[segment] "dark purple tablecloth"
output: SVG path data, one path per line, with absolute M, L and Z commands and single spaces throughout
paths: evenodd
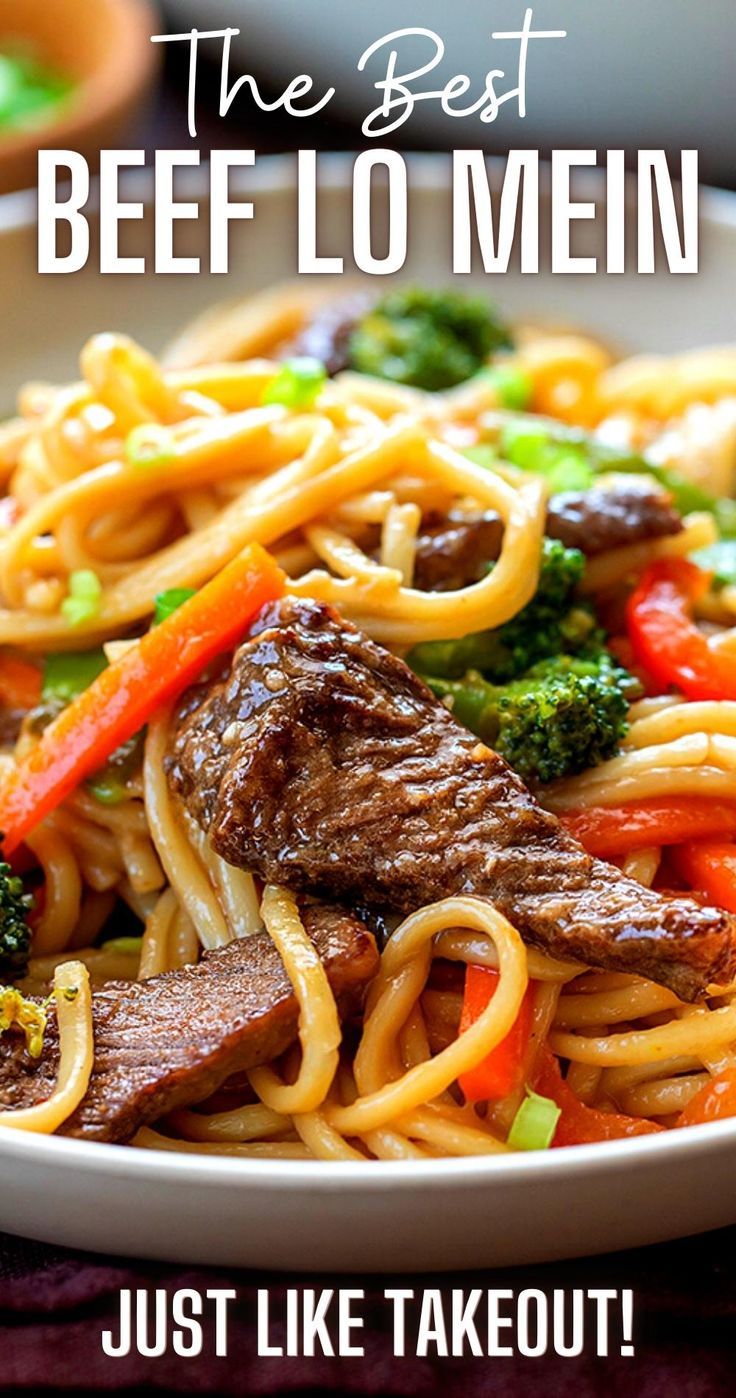
M 293 1277 L 173 1267 L 93 1258 L 0 1236 L 0 1389 L 127 1390 L 142 1386 L 167 1392 L 264 1395 L 344 1392 L 360 1395 L 414 1395 L 418 1398 L 510 1398 L 636 1394 L 638 1398 L 699 1398 L 733 1392 L 736 1381 L 736 1228 L 694 1239 L 614 1256 L 502 1272 L 384 1280 L 389 1286 L 539 1287 L 549 1293 L 554 1287 L 633 1287 L 635 1294 L 635 1358 L 579 1358 L 426 1360 L 393 1358 L 390 1319 L 382 1295 L 384 1278 Z M 235 1287 L 227 1358 L 214 1358 L 210 1332 L 200 1358 L 107 1359 L 100 1348 L 101 1331 L 116 1327 L 121 1287 L 174 1289 L 189 1286 L 201 1291 L 213 1286 Z M 256 1288 L 267 1286 L 276 1304 L 286 1285 L 365 1287 L 365 1359 L 257 1358 L 254 1316 Z

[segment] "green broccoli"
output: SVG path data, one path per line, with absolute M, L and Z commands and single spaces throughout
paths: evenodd
M 472 670 L 461 681 L 429 676 L 425 680 L 439 697 L 451 700 L 452 712 L 460 721 L 496 750 L 520 776 L 545 782 L 583 770 L 613 756 L 627 730 L 628 704 L 636 691 L 636 683 L 604 651 L 593 661 L 562 655 L 539 663 L 521 678 L 501 687 L 492 684 Z
M 17 1028 L 24 1034 L 27 1052 L 31 1058 L 37 1059 L 41 1056 L 47 1020 L 46 1004 L 23 997 L 19 991 L 11 987 L 0 986 L 0 1034 L 7 1032 L 12 1028 Z
M 27 920 L 28 914 L 33 905 L 32 895 L 25 893 L 21 879 L 13 874 L 8 864 L 0 861 L 0 975 L 14 979 L 24 974 L 30 950 L 31 932 Z
M 358 372 L 433 391 L 450 388 L 468 379 L 478 371 L 493 351 L 511 346 L 508 332 L 484 298 L 447 291 L 407 289 L 389 293 L 360 321 L 351 335 L 348 349 L 350 366 Z
M 407 661 L 416 672 L 444 677 L 460 677 L 469 670 L 478 670 L 496 683 L 504 683 L 524 673 L 538 661 L 561 652 L 595 654 L 603 648 L 604 637 L 588 604 L 575 599 L 574 593 L 584 573 L 585 559 L 579 550 L 566 548 L 561 542 L 544 538 L 537 591 L 530 602 L 513 618 L 499 628 L 471 634 L 458 640 L 421 643 L 410 651 Z

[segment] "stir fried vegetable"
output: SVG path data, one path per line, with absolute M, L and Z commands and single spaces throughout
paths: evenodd
M 515 1116 L 507 1138 L 507 1143 L 512 1150 L 547 1150 L 553 1142 L 560 1117 L 561 1111 L 556 1102 L 527 1088 L 526 1095 Z
M 524 674 L 538 661 L 562 653 L 596 653 L 602 648 L 603 636 L 589 607 L 575 599 L 574 593 L 584 573 L 585 559 L 579 550 L 566 548 L 560 541 L 544 539 L 537 591 L 531 601 L 511 620 L 499 628 L 469 635 L 458 640 L 429 642 L 413 647 L 406 660 L 417 673 L 442 677 L 458 677 L 470 670 L 478 670 L 495 683 L 504 683 Z
M 560 1115 L 552 1144 L 557 1147 L 646 1135 L 656 1134 L 665 1129 L 649 1120 L 630 1117 L 620 1113 L 600 1110 L 588 1106 L 581 1102 L 563 1078 L 558 1061 L 549 1049 L 545 1049 L 540 1056 L 538 1073 L 535 1085 L 539 1092 L 553 1100 L 560 1110 Z
M 676 686 L 689 698 L 695 700 L 736 699 L 736 659 L 710 647 L 707 639 L 691 619 L 692 606 L 708 589 L 710 576 L 683 558 L 657 561 L 646 569 L 629 601 L 627 612 L 628 631 L 635 656 L 664 687 Z
M 595 662 L 562 655 L 539 663 L 522 678 L 500 687 L 492 685 L 476 672 L 469 672 L 462 681 L 425 677 L 432 690 L 442 698 L 450 697 L 454 715 L 500 754 L 523 777 L 547 781 L 581 771 L 614 755 L 626 731 L 631 679 L 603 652 Z
M 507 1096 L 522 1084 L 524 1059 L 531 1031 L 532 1015 L 532 991 L 528 987 L 513 1027 L 502 1041 L 474 1068 L 460 1077 L 459 1084 L 467 1102 L 498 1100 Z M 482 966 L 469 965 L 466 972 L 462 1012 L 459 1029 L 461 1034 L 473 1024 L 487 1008 L 496 991 L 500 978 L 498 972 Z
M 594 807 L 561 813 L 560 819 L 569 832 L 594 856 L 604 859 L 615 859 L 631 851 L 648 847 L 678 845 L 689 840 L 736 835 L 736 804 L 686 796 L 669 799 L 652 799 L 644 802 L 604 807 Z
M 41 698 L 45 701 L 58 701 L 65 704 L 69 702 L 86 689 L 107 666 L 107 661 L 102 647 L 83 652 L 64 652 L 46 655 L 44 665 Z
M 41 1056 L 47 1021 L 47 1013 L 44 1005 L 23 997 L 19 991 L 11 987 L 0 986 L 0 1034 L 8 1032 L 11 1028 L 16 1028 L 24 1034 L 27 1054 L 33 1059 L 37 1059 Z
M 313 406 L 326 381 L 326 368 L 318 359 L 304 356 L 286 360 L 279 372 L 266 388 L 263 395 L 263 403 L 267 405 L 281 405 L 290 409 L 306 411 Z
M 716 1075 L 701 1088 L 679 1115 L 676 1123 L 677 1127 L 703 1124 L 736 1116 L 736 1069 L 729 1068 Z
M 21 711 L 31 709 L 39 702 L 41 695 L 41 673 L 38 667 L 20 658 L 5 653 L 0 656 L 0 704 L 9 709 Z
M 33 904 L 32 896 L 26 893 L 21 879 L 13 874 L 8 863 L 0 863 L 0 974 L 13 980 L 23 974 L 27 963 L 32 933 L 27 920 Z
M 358 372 L 433 391 L 448 389 L 468 379 L 478 371 L 493 351 L 510 346 L 509 334 L 485 298 L 467 296 L 451 291 L 440 291 L 416 288 L 388 293 L 361 321 L 351 335 L 349 346 L 350 366 Z
M 5 848 L 10 853 L 37 824 L 64 800 L 79 783 L 97 771 L 117 748 L 136 733 L 159 706 L 179 694 L 207 665 L 240 637 L 262 605 L 282 594 L 284 583 L 282 571 L 258 544 L 247 548 L 169 618 L 150 631 L 118 661 L 103 671 L 45 730 L 37 746 L 22 759 L 0 790 L 0 829 L 5 833 Z
M 74 91 L 74 80 L 56 71 L 32 56 L 24 53 L 1 53 L 0 58 L 0 133 L 16 131 L 39 125 L 53 117 L 68 102 Z
M 689 887 L 706 897 L 709 902 L 736 914 L 736 844 L 720 840 L 693 841 L 672 852 L 675 867 Z

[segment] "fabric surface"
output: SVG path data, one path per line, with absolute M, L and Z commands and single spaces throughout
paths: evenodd
M 264 1396 L 310 1392 L 454 1398 L 539 1396 L 636 1395 L 640 1398 L 703 1398 L 734 1391 L 736 1364 L 736 1228 L 677 1243 L 607 1257 L 505 1271 L 429 1277 L 294 1277 L 195 1269 L 96 1258 L 0 1236 L 0 1387 L 5 1391 L 30 1389 L 125 1390 L 142 1387 L 165 1392 Z M 429 1360 L 393 1357 L 390 1315 L 382 1296 L 383 1286 L 487 1288 L 552 1288 L 633 1287 L 635 1294 L 635 1356 L 562 1358 Z M 211 1323 L 206 1325 L 205 1349 L 199 1358 L 106 1358 L 99 1340 L 104 1328 L 117 1333 L 120 1288 L 175 1289 L 189 1286 L 203 1292 L 214 1286 L 230 1286 L 238 1292 L 230 1310 L 228 1357 L 215 1358 Z M 365 1359 L 259 1358 L 256 1353 L 255 1309 L 257 1287 L 268 1287 L 277 1314 L 287 1286 L 357 1286 L 365 1288 Z M 281 1328 L 274 1325 L 271 1336 L 278 1342 Z

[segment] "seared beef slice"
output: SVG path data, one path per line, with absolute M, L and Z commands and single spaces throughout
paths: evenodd
M 95 1060 L 89 1089 L 79 1108 L 64 1125 L 60 1134 L 101 1141 L 127 1141 L 142 1126 L 178 1107 L 202 1101 L 232 1073 L 263 1063 L 281 1054 L 297 1036 L 298 1006 L 278 952 L 265 932 L 204 955 L 199 964 L 136 983 L 111 982 L 93 992 Z M 365 987 L 377 970 L 378 954 L 372 936 L 356 919 L 337 910 L 314 906 L 304 910 L 304 923 L 320 955 L 341 1009 L 346 1015 L 360 1008 Z M 28 1058 L 21 1035 L 11 1032 L 0 1037 L 0 1105 L 9 1111 L 32 1106 L 50 1096 L 57 1078 L 59 1050 L 56 1022 L 51 1012 L 42 1055 L 38 1062 Z
M 225 860 L 295 889 L 403 915 L 443 896 L 464 893 L 488 897 L 514 923 L 526 940 L 554 955 L 651 977 L 694 999 L 710 981 L 730 978 L 736 968 L 734 922 L 727 914 L 682 897 L 666 898 L 633 882 L 616 868 L 589 857 L 553 816 L 542 809 L 504 761 L 459 725 L 407 666 L 323 605 L 288 598 L 264 610 L 224 680 L 184 696 L 167 766 L 169 779 Z
M 634 477 L 630 481 L 553 495 L 548 504 L 545 533 L 571 548 L 577 548 L 590 558 L 608 550 L 680 533 L 684 525 L 667 494 L 651 481 Z M 494 511 L 470 512 L 454 509 L 445 515 L 437 513 L 426 516 L 417 539 L 414 576 L 415 585 L 423 591 L 445 591 L 459 589 L 477 581 L 485 575 L 489 562 L 499 557 L 503 535 L 503 521 Z

